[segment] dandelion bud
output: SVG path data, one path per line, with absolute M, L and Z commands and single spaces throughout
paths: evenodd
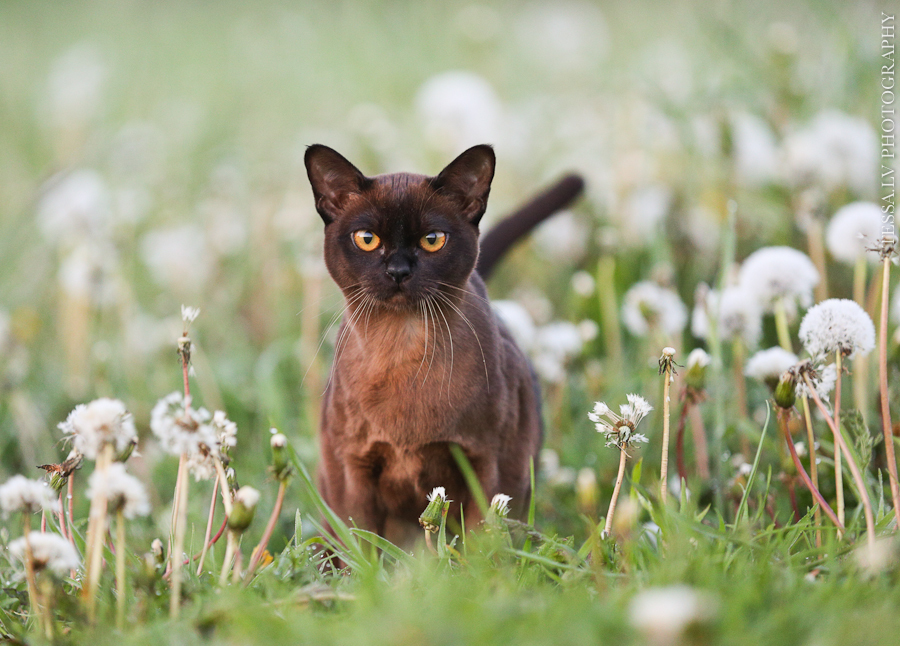
M 419 521 L 421 526 L 427 531 L 432 532 L 436 532 L 440 529 L 440 525 L 444 516 L 449 508 L 449 504 L 451 501 L 447 499 L 444 487 L 435 487 L 427 497 L 429 503 L 425 510 L 420 516 Z
M 278 480 L 284 480 L 290 475 L 291 467 L 288 460 L 287 451 L 287 440 L 286 436 L 278 432 L 273 428 L 273 434 L 270 439 L 270 445 L 272 449 L 273 457 L 272 469 L 275 475 Z
M 229 529 L 241 533 L 247 529 L 252 522 L 259 499 L 260 495 L 258 491 L 252 487 L 248 486 L 244 486 L 239 489 L 235 495 L 234 503 L 231 514 L 228 518 L 228 525 Z
M 155 538 L 151 544 L 150 553 L 155 560 L 157 565 L 161 565 L 166 562 L 165 554 L 162 541 L 158 538 Z
M 705 385 L 706 369 L 710 362 L 710 357 L 703 349 L 697 348 L 689 354 L 686 364 L 687 369 L 685 375 L 686 385 L 696 391 L 704 390 Z
M 782 408 L 789 409 L 793 407 L 796 399 L 796 378 L 793 372 L 787 371 L 782 374 L 774 392 L 774 398 L 777 405 Z

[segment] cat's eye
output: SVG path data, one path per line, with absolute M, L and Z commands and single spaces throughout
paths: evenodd
M 420 246 L 425 250 L 431 252 L 435 252 L 441 249 L 446 244 L 446 234 L 439 231 L 433 231 L 420 238 Z
M 364 251 L 372 251 L 378 248 L 380 245 L 381 240 L 377 235 L 370 231 L 366 230 L 360 230 L 353 233 L 353 238 L 354 242 L 358 248 Z

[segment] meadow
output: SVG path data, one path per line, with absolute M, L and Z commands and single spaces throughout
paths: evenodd
M 883 7 L 868 3 L 611 3 L 199 2 L 0 3 L 0 622 L 0 641 L 18 643 L 461 644 L 895 644 L 900 633 L 895 436 L 900 410 L 900 295 L 892 240 L 882 238 L 881 86 Z M 546 432 L 527 519 L 513 520 L 496 503 L 484 526 L 454 534 L 428 500 L 436 530 L 411 554 L 333 517 L 314 489 L 319 403 L 328 379 L 343 301 L 323 266 L 322 231 L 302 162 L 306 146 L 320 142 L 340 151 L 369 175 L 403 170 L 434 174 L 468 145 L 493 143 L 499 161 L 483 231 L 567 171 L 585 178 L 585 195 L 514 248 L 487 283 L 494 304 L 541 377 Z

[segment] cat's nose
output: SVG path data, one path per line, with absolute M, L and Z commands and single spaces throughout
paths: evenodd
M 412 268 L 408 260 L 400 257 L 394 257 L 389 260 L 386 267 L 386 273 L 399 285 L 410 276 L 412 272 Z

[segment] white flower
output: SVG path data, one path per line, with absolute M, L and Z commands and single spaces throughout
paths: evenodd
M 121 509 L 125 518 L 131 519 L 137 516 L 147 516 L 150 512 L 150 504 L 144 485 L 136 478 L 128 474 L 124 464 L 116 462 L 110 465 L 105 473 L 95 470 L 91 475 L 89 479 L 88 497 L 92 499 L 98 494 L 102 492 L 113 512 Z
M 536 329 L 534 321 L 526 309 L 517 302 L 509 300 L 498 300 L 491 303 L 495 313 L 510 332 L 516 342 L 523 351 L 529 352 L 535 343 Z
M 855 302 L 847 299 L 829 299 L 812 307 L 805 315 L 800 325 L 799 336 L 807 351 L 813 358 L 839 351 L 846 356 L 853 357 L 858 353 L 864 356 L 875 347 L 875 328 L 869 315 Z
M 642 281 L 633 285 L 625 294 L 622 309 L 622 321 L 634 336 L 645 336 L 653 329 L 657 329 L 667 336 L 676 336 L 681 334 L 687 321 L 687 310 L 677 293 L 650 281 Z
M 132 416 L 121 401 L 108 398 L 100 398 L 86 405 L 80 404 L 70 413 L 65 422 L 59 423 L 58 428 L 72 437 L 75 448 L 89 459 L 95 459 L 103 446 L 108 443 L 113 445 L 116 453 L 120 453 L 137 440 L 137 435 Z
M 538 252 L 547 259 L 556 262 L 565 262 L 573 264 L 581 260 L 585 253 L 590 237 L 590 231 L 587 225 L 571 211 L 564 211 L 557 214 L 551 219 L 546 221 L 536 228 L 534 232 L 534 241 Z
M 77 242 L 107 235 L 111 219 L 111 198 L 107 185 L 99 173 L 90 169 L 79 169 L 68 174 L 52 177 L 42 188 L 42 194 L 37 207 L 37 222 L 44 236 L 48 241 L 69 246 Z
M 798 357 L 794 354 L 776 346 L 768 349 L 759 351 L 749 358 L 745 367 L 745 375 L 763 381 L 779 379 L 783 373 L 798 363 Z
M 618 223 L 623 242 L 632 246 L 645 246 L 654 237 L 658 235 L 663 225 L 663 220 L 670 211 L 673 199 L 672 190 L 665 185 L 657 184 L 652 184 L 635 189 L 629 194 L 622 204 L 613 214 Z
M 836 365 L 832 363 L 825 367 L 821 365 L 815 368 L 815 377 L 809 376 L 816 393 L 823 402 L 828 403 L 830 395 L 836 385 L 837 375 Z M 802 376 L 797 380 L 796 387 L 796 396 L 799 398 L 812 398 L 812 394 L 806 384 L 805 380 Z
M 773 312 L 777 301 L 782 300 L 788 317 L 793 319 L 796 315 L 797 304 L 805 308 L 813 303 L 813 289 L 820 279 L 819 274 L 812 262 L 806 254 L 792 248 L 775 246 L 760 249 L 751 254 L 744 262 L 739 272 L 739 284 L 758 304 L 766 312 Z
M 428 502 L 433 502 L 437 499 L 442 500 L 440 501 L 448 502 L 446 492 L 444 487 L 435 487 L 430 494 L 426 495 Z
M 855 202 L 841 207 L 830 220 L 826 232 L 826 244 L 832 256 L 843 262 L 853 264 L 858 258 L 865 256 L 871 262 L 877 262 L 881 256 L 876 252 L 867 252 L 867 248 L 877 244 L 882 238 L 882 214 L 879 206 L 871 202 Z
M 591 274 L 585 271 L 577 271 L 572 275 L 571 282 L 571 286 L 574 292 L 580 296 L 587 298 L 591 296 L 594 293 L 596 286 L 595 280 Z
M 858 194 L 867 195 L 873 193 L 878 175 L 878 139 L 876 133 L 866 120 L 844 114 L 835 110 L 826 110 L 819 113 L 808 126 L 790 133 L 784 140 L 782 154 L 782 171 L 788 183 L 793 186 L 804 186 L 817 185 L 829 192 L 846 186 Z
M 14 512 L 34 513 L 41 510 L 54 511 L 58 510 L 58 502 L 55 498 L 51 489 L 42 481 L 29 479 L 21 475 L 15 475 L 0 486 L 0 509 L 5 515 Z
M 492 497 L 490 507 L 490 511 L 500 516 L 505 517 L 510 513 L 509 503 L 512 499 L 511 496 L 499 493 Z
M 26 545 L 26 537 L 21 537 L 9 543 L 9 551 L 12 557 L 24 563 L 27 557 L 27 547 L 30 546 L 35 570 L 39 571 L 48 570 L 58 576 L 63 576 L 72 570 L 77 569 L 80 565 L 80 558 L 74 546 L 60 535 L 47 532 L 33 531 L 28 534 Z
M 183 394 L 176 391 L 158 401 L 151 413 L 150 429 L 158 437 L 165 451 L 175 455 L 187 454 L 188 458 L 187 465 L 198 481 L 211 478 L 216 472 L 215 460 L 222 460 L 228 449 L 236 445 L 236 424 L 228 420 L 224 412 L 218 411 L 212 416 L 205 408 L 185 410 Z
M 182 304 L 181 307 L 181 313 L 182 319 L 184 323 L 189 324 L 195 321 L 198 316 L 200 312 L 199 308 L 190 307 Z
M 663 588 L 653 588 L 642 591 L 633 598 L 629 606 L 629 617 L 632 625 L 646 635 L 652 644 L 677 644 L 684 630 L 693 624 L 710 620 L 716 614 L 716 604 L 714 599 L 690 587 L 683 585 L 675 585 Z
M 762 312 L 756 299 L 739 285 L 724 288 L 721 299 L 717 290 L 707 290 L 703 295 L 699 295 L 692 314 L 691 329 L 694 336 L 704 339 L 709 339 L 711 322 L 718 314 L 718 325 L 717 332 L 721 340 L 729 340 L 740 337 L 747 347 L 754 347 L 758 342 L 762 332 Z
M 432 146 L 446 154 L 456 154 L 468 147 L 486 142 L 497 141 L 502 111 L 500 102 L 492 87 L 484 78 L 468 71 L 448 71 L 429 78 L 421 87 L 415 96 L 415 106 L 427 140 Z
M 253 487 L 245 485 L 238 490 L 235 495 L 235 501 L 243 504 L 245 508 L 249 510 L 255 508 L 260 498 L 260 492 Z
M 615 414 L 604 402 L 596 402 L 593 411 L 588 414 L 589 419 L 595 423 L 596 430 L 604 434 L 607 441 L 606 446 L 616 446 L 623 449 L 632 444 L 639 443 L 645 443 L 649 440 L 643 435 L 634 432 L 641 420 L 652 410 L 652 406 L 642 397 L 635 394 L 627 394 L 628 404 L 620 405 L 620 414 Z M 606 416 L 607 420 L 601 418 Z
M 687 370 L 697 367 L 698 368 L 704 368 L 708 366 L 711 360 L 709 354 L 701 348 L 695 348 L 688 356 L 686 363 Z
M 731 116 L 731 131 L 736 179 L 744 186 L 753 187 L 764 185 L 775 179 L 778 156 L 778 150 L 776 140 L 769 125 L 760 117 L 744 112 L 739 112 Z
M 176 227 L 149 231 L 143 237 L 140 243 L 141 258 L 150 271 L 151 277 L 161 286 L 177 289 L 181 292 L 198 290 L 206 284 L 212 274 L 214 266 L 214 259 L 209 249 L 205 234 L 199 226 L 191 223 Z

